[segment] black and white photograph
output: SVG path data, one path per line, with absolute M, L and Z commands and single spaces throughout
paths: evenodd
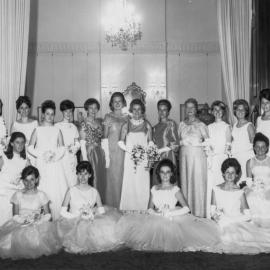
M 270 27 L 270 0 L 0 0 L 0 269 L 40 270 L 51 269 L 123 270 L 230 269 L 270 269 Z

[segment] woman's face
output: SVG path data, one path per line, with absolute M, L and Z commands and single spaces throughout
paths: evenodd
M 240 104 L 236 109 L 236 115 L 237 119 L 245 119 L 246 111 L 244 107 L 244 105 Z
M 187 103 L 185 107 L 186 113 L 186 114 L 188 117 L 192 117 L 196 115 L 197 111 L 194 103 L 188 102 L 190 103 Z
M 234 167 L 231 167 L 227 168 L 227 169 L 223 175 L 224 177 L 225 182 L 231 182 L 235 183 L 236 178 L 238 175 L 237 176 L 236 171 Z
M 223 110 L 219 107 L 221 106 L 214 106 L 214 107 L 212 112 L 215 118 L 215 120 L 219 120 L 222 119 L 223 115 Z
M 67 109 L 63 111 L 63 118 L 69 122 L 72 122 L 73 120 L 73 110 L 71 109 Z
M 22 103 L 20 107 L 18 108 L 18 112 L 21 116 L 23 118 L 27 118 L 29 116 L 30 110 L 29 106 L 25 103 Z
M 132 106 L 132 110 L 133 118 L 137 120 L 142 118 L 143 114 L 142 115 L 142 110 L 141 105 L 137 104 L 135 104 Z
M 24 138 L 21 137 L 17 137 L 12 143 L 11 141 L 11 145 L 13 148 L 13 152 L 18 153 L 18 154 L 22 152 L 24 150 L 25 146 L 25 142 Z
M 167 119 L 169 115 L 169 111 L 167 106 L 165 105 L 159 105 L 158 110 L 158 114 L 160 119 Z
M 261 107 L 264 113 L 266 113 L 270 111 L 270 101 L 264 98 L 262 98 L 261 103 Z
M 88 184 L 88 180 L 91 176 L 91 174 L 89 174 L 87 170 L 84 170 L 82 171 L 77 174 L 79 184 Z
M 170 167 L 166 166 L 162 166 L 160 169 L 159 173 L 162 185 L 163 184 L 169 184 L 170 182 L 170 180 L 172 176 L 172 172 Z
M 121 110 L 124 106 L 122 98 L 123 97 L 117 96 L 116 95 L 113 99 L 112 103 L 113 111 L 117 111 Z
M 97 105 L 98 104 L 94 103 L 88 106 L 88 108 L 87 113 L 88 115 L 93 117 L 95 118 L 97 113 L 98 113 L 99 110 Z
M 35 189 L 36 185 L 38 181 L 38 177 L 37 179 L 34 174 L 30 174 L 32 175 L 28 175 L 24 180 L 23 178 L 23 183 L 25 187 L 26 190 L 31 190 Z
M 263 141 L 257 141 L 255 144 L 254 149 L 256 156 L 262 156 L 266 155 L 267 151 L 268 153 L 268 148 L 265 142 Z
M 53 123 L 54 121 L 55 113 L 53 109 L 49 108 L 47 109 L 46 110 L 44 114 L 44 121 L 48 123 Z

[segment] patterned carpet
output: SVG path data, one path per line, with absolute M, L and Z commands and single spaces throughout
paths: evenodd
M 102 269 L 115 270 L 142 270 L 172 270 L 179 269 L 183 270 L 190 269 L 194 270 L 201 269 L 205 269 L 209 270 L 214 269 L 239 269 L 237 270 L 252 269 L 270 269 L 270 254 L 262 254 L 253 256 L 233 255 L 223 255 L 208 253 L 197 252 L 195 253 L 156 253 L 138 252 L 126 250 L 121 251 L 102 253 L 87 255 L 83 256 L 77 255 L 73 255 L 63 252 L 57 255 L 47 257 L 43 257 L 35 260 L 21 260 L 17 261 L 7 260 L 0 260 L 0 269 L 3 270 L 15 269 L 26 270 L 34 269 L 43 270 L 65 269 L 96 270 Z

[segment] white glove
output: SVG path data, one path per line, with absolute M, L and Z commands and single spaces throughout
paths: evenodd
M 67 207 L 62 206 L 61 208 L 60 215 L 65 218 L 70 219 L 77 217 L 77 215 L 75 215 L 67 211 Z
M 36 158 L 40 157 L 42 154 L 42 152 L 38 150 L 33 146 L 35 145 L 31 145 L 29 146 L 28 146 L 27 150 L 30 155 Z
M 106 168 L 109 168 L 110 164 L 109 148 L 109 143 L 107 138 L 103 139 L 101 141 L 101 146 L 104 151 L 105 154 Z
M 125 141 L 118 141 L 118 145 L 122 150 L 126 152 L 127 150 L 127 148 L 124 142 Z
M 161 154 L 165 152 L 167 152 L 171 150 L 171 148 L 167 146 L 159 149 L 158 148 L 158 153 Z
M 105 208 L 103 207 L 98 207 L 97 210 L 97 214 L 105 214 Z
M 80 140 L 81 149 L 81 153 L 82 155 L 83 161 L 87 161 L 88 160 L 87 157 L 86 145 L 86 141 L 84 140 Z
M 167 212 L 166 212 L 164 216 L 167 217 L 171 217 L 184 215 L 190 212 L 190 211 L 189 207 L 185 206 L 179 209 L 174 209 Z
M 62 147 L 58 147 L 56 153 L 55 151 L 55 155 L 54 160 L 56 161 L 61 159 L 64 155 L 66 150 L 65 147 L 61 146 Z
M 253 183 L 253 179 L 251 177 L 247 177 L 246 180 L 246 184 L 250 189 L 252 187 Z
M 152 147 L 155 146 L 154 142 L 153 141 L 149 141 L 148 143 L 148 147 Z

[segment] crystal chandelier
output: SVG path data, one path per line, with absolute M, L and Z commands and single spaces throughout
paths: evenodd
M 125 0 L 121 0 L 116 3 L 110 5 L 105 13 L 103 21 L 105 29 L 105 38 L 108 43 L 111 43 L 112 47 L 117 46 L 122 50 L 126 51 L 130 47 L 136 45 L 137 40 L 141 40 L 142 35 L 140 22 L 139 17 L 134 14 L 134 10 L 133 6 L 127 4 Z

